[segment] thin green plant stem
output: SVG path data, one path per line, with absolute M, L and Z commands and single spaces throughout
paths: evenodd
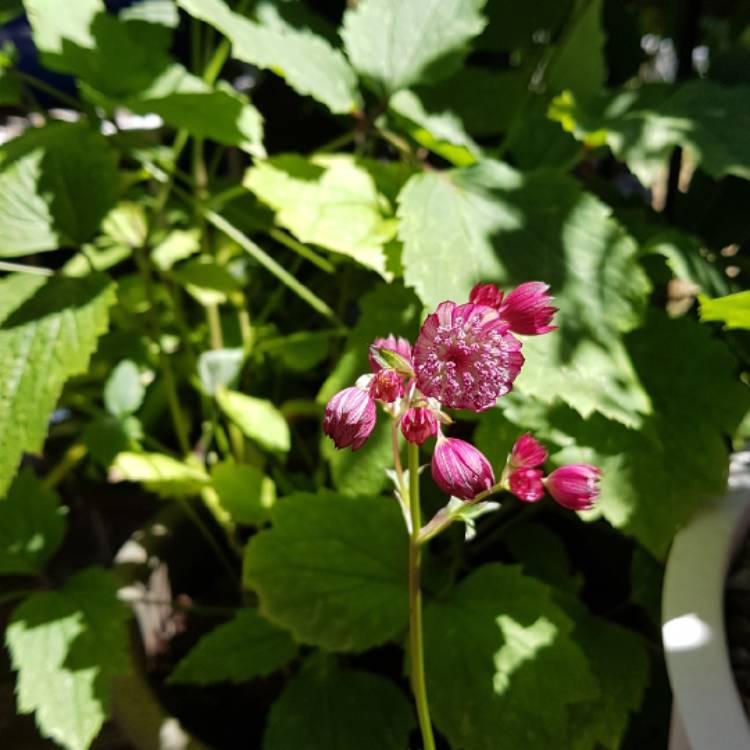
M 177 501 L 183 511 L 203 537 L 216 556 L 218 560 L 229 576 L 234 583 L 239 584 L 239 580 L 235 568 L 209 529 L 187 499 L 178 496 Z
M 69 474 L 74 470 L 87 454 L 87 447 L 82 443 L 73 443 L 65 452 L 60 460 L 50 471 L 44 478 L 43 483 L 47 488 L 55 488 Z
M 225 37 L 214 51 L 203 73 L 203 81 L 211 85 L 215 82 L 228 58 L 231 51 L 231 41 Z M 249 5 L 249 0 L 241 0 L 238 4 L 234 11 L 235 14 L 242 15 Z
M 10 262 L 0 261 L 0 271 L 11 273 L 23 273 L 35 275 L 41 275 L 49 277 L 54 275 L 54 271 L 48 268 Z
M 269 236 L 278 242 L 284 245 L 325 272 L 331 274 L 335 272 L 334 266 L 326 259 L 314 252 L 310 248 L 284 232 L 276 228 L 271 228 L 268 232 Z
M 278 263 L 240 230 L 219 214 L 197 203 L 191 195 L 178 186 L 173 185 L 174 192 L 189 203 L 196 206 L 208 222 L 239 245 L 261 265 L 320 314 L 338 324 L 337 318 L 333 310 L 322 300 Z
M 327 153 L 335 151 L 339 149 L 343 146 L 348 145 L 355 140 L 357 134 L 357 130 L 351 130 L 335 138 L 315 149 L 314 154 L 323 153 Z
M 55 98 L 62 103 L 79 112 L 83 107 L 82 103 L 71 96 L 51 85 L 35 77 L 15 69 L 14 74 L 19 81 L 46 94 Z
M 419 724 L 425 750 L 435 750 L 435 742 L 431 722 L 425 682 L 421 583 L 421 545 L 419 539 L 419 533 L 421 525 L 421 516 L 419 486 L 419 446 L 408 442 L 409 496 L 411 515 L 411 530 L 409 544 L 409 650 L 411 683 L 417 710 Z
M 150 264 L 143 247 L 136 249 L 135 260 L 140 272 L 148 305 L 148 317 L 152 338 L 158 347 L 160 368 L 164 382 L 165 390 L 175 432 L 181 452 L 185 455 L 190 454 L 190 445 L 187 427 L 184 422 L 178 396 L 175 377 L 168 357 L 161 346 L 161 330 L 156 309 Z
M 399 419 L 395 418 L 391 420 L 391 436 L 394 467 L 398 481 L 398 497 L 406 523 L 407 529 L 411 536 L 412 528 L 412 522 L 410 509 L 407 502 L 408 490 L 406 486 L 401 458 L 401 452 L 398 433 Z

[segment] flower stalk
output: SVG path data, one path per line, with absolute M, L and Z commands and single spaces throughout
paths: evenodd
M 409 497 L 411 516 L 411 529 L 409 545 L 409 598 L 410 632 L 409 649 L 411 685 L 417 709 L 418 718 L 424 746 L 424 750 L 435 750 L 435 745 L 426 690 L 422 617 L 422 601 L 420 581 L 421 567 L 421 543 L 419 536 L 421 525 L 421 514 L 419 488 L 419 445 L 408 443 Z

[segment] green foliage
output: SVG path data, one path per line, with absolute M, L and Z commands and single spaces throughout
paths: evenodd
M 29 469 L 23 469 L 16 478 L 5 500 L 0 502 L 0 575 L 34 575 L 41 571 L 60 545 L 65 531 L 65 512 L 56 493 L 42 484 Z
M 114 416 L 120 418 L 126 417 L 136 412 L 142 404 L 145 392 L 137 366 L 131 360 L 122 360 L 112 372 L 104 388 L 104 401 L 108 411 Z
M 568 708 L 596 697 L 596 685 L 583 650 L 572 640 L 573 623 L 554 602 L 549 588 L 531 578 L 525 578 L 514 568 L 494 564 L 480 567 L 459 584 L 446 599 L 435 601 L 425 610 L 425 642 L 428 691 L 437 725 L 453 745 L 471 750 L 492 750 L 502 744 L 540 748 L 553 746 L 568 734 Z M 456 685 L 472 700 L 457 700 Z
M 715 299 L 710 299 L 706 297 L 701 297 L 700 304 L 700 317 L 703 322 L 722 322 L 726 328 L 750 328 L 750 292 L 740 292 Z
M 231 40 L 233 54 L 236 58 L 264 69 L 269 69 L 284 77 L 288 84 L 300 94 L 311 96 L 325 105 L 334 113 L 349 113 L 359 105 L 359 97 L 356 86 L 356 77 L 341 53 L 333 48 L 322 38 L 305 30 L 298 30 L 286 25 L 279 28 L 255 23 L 232 12 L 222 0 L 178 0 L 178 4 L 193 16 L 210 24 Z
M 263 750 L 283 750 L 294 747 L 304 747 L 310 750 L 349 750 L 355 746 L 359 750 L 400 750 L 406 746 L 409 732 L 414 722 L 412 711 L 403 693 L 382 676 L 365 672 L 345 669 L 338 666 L 330 659 L 321 658 L 308 661 L 297 676 L 291 680 L 271 710 L 263 744 Z
M 121 452 L 112 461 L 112 479 L 119 481 L 127 481 L 141 483 L 149 489 L 165 497 L 179 496 L 196 494 L 209 484 L 209 477 L 203 468 L 189 465 L 164 454 L 149 453 Z
M 272 510 L 272 528 L 253 537 L 248 545 L 245 558 L 245 582 L 259 594 L 261 614 L 292 632 L 296 640 L 335 651 L 361 651 L 396 637 L 405 628 L 408 615 L 406 595 L 406 535 L 396 500 L 386 497 L 349 497 L 321 489 L 317 494 L 300 493 L 286 497 Z
M 268 674 L 282 667 L 294 657 L 297 647 L 287 633 L 266 621 L 254 609 L 244 609 L 239 611 L 231 621 L 218 627 L 202 638 L 178 664 L 170 676 L 170 682 L 206 685 L 218 682 L 242 682 L 249 681 L 258 676 Z
M 270 401 L 253 397 L 234 391 L 220 389 L 216 395 L 218 405 L 230 420 L 236 424 L 246 436 L 268 451 L 285 452 L 289 450 L 291 437 L 288 426 L 283 416 Z
M 109 307 L 113 301 L 112 286 L 105 277 L 97 275 L 81 278 L 54 277 L 47 279 L 35 276 L 13 275 L 0 281 L 0 496 L 5 494 L 23 451 L 34 452 L 41 448 L 47 429 L 47 420 L 59 397 L 64 383 L 70 376 L 85 372 L 98 338 L 107 327 Z
M 104 138 L 83 125 L 54 124 L 38 129 L 33 129 L 0 148 L 0 225 L 2 232 L 0 243 L 0 257 L 18 256 L 34 252 L 50 251 L 62 246 L 76 245 L 91 239 L 103 218 L 116 201 L 119 189 L 115 155 Z
M 348 55 L 358 73 L 380 93 L 387 95 L 414 84 L 438 79 L 456 69 L 467 49 L 467 42 L 481 32 L 486 22 L 480 12 L 485 0 L 471 0 L 465 3 L 458 0 L 439 0 L 430 4 L 417 2 L 403 3 L 398 0 L 364 0 L 345 13 L 342 35 Z
M 736 175 L 750 180 L 750 151 L 744 137 L 750 118 L 750 95 L 745 87 L 725 87 L 709 81 L 694 81 L 673 89 L 662 85 L 598 95 L 593 99 L 580 101 L 569 93 L 564 94 L 554 102 L 550 114 L 578 139 L 592 145 L 607 144 L 616 156 L 626 162 L 631 170 L 647 185 L 652 185 L 669 158 L 672 149 L 678 145 L 686 149 L 693 161 L 712 176 Z
M 226 462 L 215 465 L 211 472 L 211 480 L 213 488 L 217 494 L 220 506 L 227 512 L 236 523 L 259 526 L 268 520 L 271 509 L 276 501 L 276 489 L 273 481 L 254 466 L 233 464 Z
M 5 637 L 14 669 L 18 672 L 17 701 L 19 713 L 34 713 L 40 732 L 69 750 L 86 750 L 106 719 L 110 700 L 110 683 L 113 677 L 124 672 L 127 664 L 127 634 L 125 623 L 128 612 L 117 599 L 115 582 L 110 574 L 99 568 L 87 568 L 74 576 L 58 591 L 37 592 L 28 597 L 13 613 Z
M 301 241 L 315 244 L 350 257 L 367 268 L 373 269 L 386 278 L 393 278 L 387 271 L 388 259 L 385 246 L 395 237 L 396 224 L 389 201 L 379 192 L 375 181 L 365 168 L 349 157 L 321 155 L 308 160 L 291 154 L 265 161 L 252 168 L 246 176 L 245 185 L 262 201 L 276 210 L 276 220 L 282 226 L 288 229 Z

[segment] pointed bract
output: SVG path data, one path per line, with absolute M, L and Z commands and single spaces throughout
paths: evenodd
M 480 284 L 474 286 L 470 292 L 469 301 L 470 303 L 486 305 L 498 309 L 502 303 L 505 295 L 493 284 Z
M 408 340 L 402 337 L 397 338 L 392 334 L 385 338 L 381 337 L 375 339 L 370 346 L 370 349 L 378 349 L 383 348 L 388 349 L 397 353 L 405 360 L 410 363 L 412 362 L 412 347 Z M 376 373 L 383 369 L 382 365 L 377 362 L 370 350 L 368 356 L 372 371 Z

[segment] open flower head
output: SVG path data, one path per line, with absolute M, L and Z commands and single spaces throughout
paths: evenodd
M 413 355 L 417 384 L 423 394 L 436 398 L 443 406 L 481 411 L 493 406 L 497 398 L 508 393 L 523 364 L 520 342 L 512 335 L 496 310 L 487 306 L 470 303 L 459 305 L 452 302 L 443 302 L 424 322 L 414 348 Z
M 343 390 L 335 394 L 329 401 L 326 407 L 323 425 L 324 433 L 332 439 L 337 448 L 343 448 L 351 446 L 352 450 L 356 450 L 362 446 L 368 438 L 374 427 L 377 415 L 377 411 L 375 401 L 367 390 L 355 386 Z

